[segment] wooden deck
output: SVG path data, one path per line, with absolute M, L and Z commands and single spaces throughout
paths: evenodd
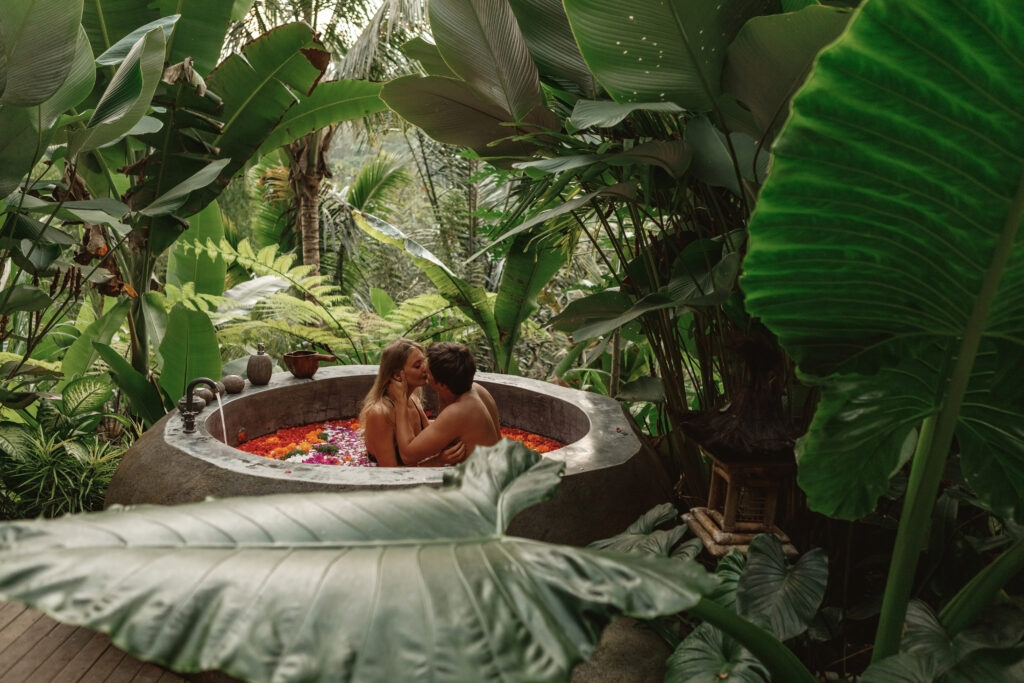
M 41 612 L 11 603 L 0 603 L 0 683 L 183 683 L 186 679 L 152 664 L 139 661 L 113 646 L 107 636 L 84 628 L 62 624 L 46 616 Z

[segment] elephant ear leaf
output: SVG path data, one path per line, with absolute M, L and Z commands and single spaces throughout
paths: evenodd
M 773 634 L 781 640 L 787 640 L 804 632 L 817 612 L 824 596 L 827 580 L 827 557 L 822 549 L 814 549 L 804 554 L 790 567 L 786 561 L 781 544 L 774 536 L 763 534 L 754 538 L 749 547 L 747 564 L 740 579 L 736 594 L 736 605 L 739 613 L 752 619 L 765 621 Z
M 591 653 L 603 626 L 619 611 L 645 618 L 693 607 L 714 582 L 695 562 L 597 552 L 502 535 L 503 526 L 519 509 L 553 493 L 563 466 L 510 441 L 478 450 L 457 470 L 451 486 L 399 490 L 247 497 L 168 507 L 145 506 L 45 521 L 22 521 L 0 524 L 0 598 L 37 605 L 61 620 L 107 632 L 118 648 L 181 672 L 217 670 L 248 681 L 295 680 L 567 680 L 573 664 Z
M 610 538 L 599 540 L 589 544 L 590 548 L 623 552 L 639 552 L 668 557 L 676 543 L 687 533 L 688 528 L 684 523 L 669 529 L 656 529 L 662 524 L 679 518 L 678 512 L 672 504 L 664 503 L 653 508 L 642 515 L 622 533 Z
M 686 683 L 694 681 L 706 681 L 725 680 L 740 683 L 763 683 L 770 678 L 768 671 L 757 658 L 728 635 L 708 623 L 702 623 L 677 648 L 666 663 L 665 683 Z
M 869 512 L 902 459 L 895 454 L 912 432 L 927 423 L 922 452 L 944 458 L 955 438 L 968 481 L 987 505 L 1003 514 L 1024 515 L 1024 471 L 1018 466 L 1023 446 L 1024 383 L 1009 379 L 1021 368 L 1024 331 L 1024 241 L 1020 236 L 1024 199 L 1021 159 L 1024 155 L 1024 88 L 1018 87 L 1024 54 L 1024 26 L 1006 3 L 990 0 L 968 4 L 871 1 L 857 10 L 846 32 L 819 55 L 814 71 L 793 102 L 792 113 L 774 148 L 774 162 L 749 228 L 750 239 L 742 281 L 748 310 L 775 332 L 806 378 L 822 387 L 822 402 L 799 452 L 800 481 L 814 510 L 851 520 Z

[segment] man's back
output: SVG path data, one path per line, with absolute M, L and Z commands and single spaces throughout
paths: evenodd
M 435 427 L 456 439 L 461 440 L 465 445 L 467 458 L 477 445 L 491 446 L 500 440 L 500 428 L 496 403 L 488 391 L 475 382 L 470 390 L 457 397 L 454 402 L 441 411 L 435 423 Z

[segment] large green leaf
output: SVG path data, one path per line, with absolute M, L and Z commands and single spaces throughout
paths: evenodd
M 5 133 L 0 138 L 0 197 L 6 197 L 16 189 L 41 156 L 45 148 L 36 126 L 37 116 L 34 109 L 21 107 L 0 106 L 0 129 Z
M 908 606 L 905 633 L 899 654 L 882 660 L 864 672 L 863 683 L 888 683 L 892 682 L 919 683 L 956 683 L 1018 680 L 1024 672 L 1024 654 L 1019 645 L 1024 634 L 1024 614 L 1016 607 L 1004 605 L 988 610 L 975 625 L 954 635 L 945 630 L 930 607 L 923 602 L 915 600 Z
M 118 303 L 89 325 L 70 347 L 65 355 L 61 369 L 66 382 L 73 378 L 83 375 L 91 366 L 97 355 L 91 343 L 97 341 L 104 344 L 109 344 L 112 338 L 120 329 L 131 306 L 130 300 L 126 299 Z
M 121 39 L 142 25 L 160 18 L 158 12 L 147 3 L 136 0 L 89 0 L 85 5 L 81 22 L 88 34 L 94 54 L 101 55 Z
M 584 61 L 571 31 L 561 0 L 508 0 L 515 15 L 517 22 L 542 79 L 559 87 L 589 98 L 596 97 L 601 88 Z
M 158 349 L 164 362 L 158 384 L 174 402 L 185 394 L 187 383 L 198 377 L 220 378 L 221 374 L 221 363 L 219 347 L 213 325 L 206 313 L 190 309 L 179 303 L 172 309 L 168 318 L 167 329 Z
M 760 661 L 732 638 L 710 624 L 705 623 L 699 625 L 677 648 L 666 663 L 665 683 L 718 683 L 724 680 L 742 683 L 762 683 L 770 679 L 768 671 Z
M 594 75 L 617 102 L 673 102 L 691 112 L 709 111 L 720 92 L 720 79 L 727 48 L 746 20 L 763 13 L 774 4 L 771 0 L 669 0 L 657 2 L 623 4 L 617 0 L 564 0 L 565 10 L 583 56 Z
M 280 122 L 260 146 L 257 156 L 262 156 L 311 132 L 339 122 L 356 119 L 385 110 L 386 106 L 380 98 L 381 84 L 355 80 L 342 80 L 320 83 L 310 96 L 301 97 L 299 103 L 289 109 Z
M 215 181 L 224 168 L 230 163 L 230 159 L 220 159 L 206 165 L 200 170 L 168 190 L 146 206 L 138 210 L 140 214 L 148 216 L 159 216 L 168 215 L 174 212 L 185 203 L 191 193 L 204 188 Z
M 220 174 L 216 185 L 208 187 L 200 195 L 204 199 L 192 209 L 196 211 L 214 198 L 257 150 L 289 109 L 299 101 L 295 93 L 309 95 L 329 65 L 329 55 L 305 23 L 292 23 L 275 28 L 244 47 L 241 54 L 234 53 L 222 62 L 207 79 L 208 88 L 222 99 L 221 107 L 212 107 L 209 101 L 188 93 L 182 94 L 182 103 L 213 115 L 222 123 L 219 135 L 212 141 L 220 156 L 231 161 Z
M 51 97 L 37 108 L 0 105 L 0 128 L 4 133 L 0 138 L 0 197 L 5 197 L 16 188 L 42 156 L 53 135 L 52 128 L 62 114 L 79 104 L 91 92 L 95 79 L 95 67 L 88 41 L 80 28 L 70 69 L 64 81 Z M 41 43 L 45 43 L 51 37 L 45 33 L 35 38 Z
M 50 306 L 53 302 L 49 295 L 40 288 L 29 285 L 14 285 L 0 291 L 0 315 L 8 316 L 17 311 L 31 312 L 43 310 Z
M 211 258 L 194 250 L 187 250 L 182 243 L 186 241 L 198 241 L 205 244 L 209 240 L 218 244 L 224 236 L 224 229 L 218 204 L 214 200 L 202 210 L 189 218 L 189 227 L 169 253 L 166 281 L 170 284 L 181 287 L 186 282 L 194 283 L 196 294 L 208 294 L 219 296 L 224 292 L 225 278 L 227 265 L 223 257 Z
M 442 295 L 471 319 L 481 328 L 496 357 L 496 361 L 500 364 L 504 358 L 498 357 L 504 347 L 501 343 L 493 307 L 484 289 L 469 284 L 458 277 L 439 259 L 416 242 L 406 237 L 399 229 L 372 215 L 356 212 L 352 213 L 357 225 L 368 234 L 380 241 L 402 249 L 409 255 L 415 265 L 422 270 Z
M 942 415 L 941 430 L 953 425 L 969 483 L 992 508 L 1024 514 L 1024 435 L 1020 428 L 1024 405 L 1024 384 L 1009 378 L 1020 373 L 1024 332 L 1024 242 L 1018 236 L 1024 204 L 1024 136 L 1024 89 L 1019 87 L 1020 64 L 1024 62 L 1024 24 L 1006 3 L 907 3 L 873 0 L 859 10 L 846 33 L 819 56 L 816 69 L 794 101 L 792 115 L 776 145 L 773 168 L 750 226 L 750 245 L 742 280 L 747 307 L 773 330 L 807 376 L 823 377 L 823 400 L 799 455 L 800 479 L 813 509 L 851 519 L 868 513 L 899 460 L 898 448 L 925 418 Z
M 748 559 L 737 588 L 736 597 L 737 612 L 754 620 L 766 622 L 770 631 L 781 640 L 788 640 L 804 632 L 817 612 L 824 595 L 828 576 L 827 557 L 821 548 L 805 552 L 791 567 L 787 562 L 780 542 L 773 536 L 762 534 L 751 540 L 748 552 Z
M 490 0 L 431 0 L 428 7 L 431 28 L 438 50 L 451 70 L 489 102 L 499 107 L 506 115 L 506 120 L 521 121 L 533 110 L 543 105 L 537 70 L 509 3 Z
M 680 113 L 684 110 L 677 104 L 670 102 L 640 103 L 622 103 L 605 100 L 585 100 L 581 99 L 576 102 L 569 122 L 578 129 L 593 127 L 614 127 L 634 111 L 653 111 L 669 113 Z
M 505 367 L 499 366 L 498 372 L 513 372 L 514 361 L 513 350 L 519 339 L 522 325 L 532 312 L 537 309 L 537 296 L 567 261 L 570 253 L 564 244 L 558 244 L 559 236 L 537 237 L 523 232 L 513 242 L 505 259 L 505 263 L 494 304 L 494 317 L 501 343 L 504 347 L 501 354 L 505 359 Z
M 634 552 L 669 557 L 672 549 L 688 531 L 687 524 L 680 524 L 668 529 L 657 529 L 657 527 L 671 521 L 679 521 L 679 511 L 670 503 L 664 503 L 653 508 L 642 515 L 623 532 L 612 537 L 593 542 L 587 546 L 597 550 L 613 550 L 617 552 Z
M 509 120 L 508 114 L 499 106 L 485 101 L 464 82 L 456 79 L 436 76 L 406 76 L 391 81 L 384 86 L 381 96 L 391 109 L 438 141 L 471 148 L 483 157 L 528 155 L 535 147 L 520 141 L 507 141 L 494 145 L 489 143 L 533 130 L 554 126 L 557 122 L 549 119 L 551 113 L 542 108 L 527 117 L 527 122 L 538 125 L 523 127 L 502 125 Z
M 509 441 L 478 451 L 454 472 L 455 487 L 251 497 L 161 508 L 149 506 L 48 521 L 11 522 L 0 527 L 0 597 L 36 605 L 62 620 L 108 632 L 117 647 L 179 671 L 220 670 L 249 681 L 567 680 L 572 665 L 591 653 L 603 626 L 618 612 L 647 618 L 692 607 L 715 582 L 695 562 L 563 547 L 502 534 L 517 512 L 552 495 L 563 466 Z
M 108 345 L 93 341 L 93 347 L 109 367 L 115 383 L 129 402 L 134 412 L 142 418 L 148 428 L 164 416 L 164 412 L 162 401 L 159 393 L 155 386 L 148 381 L 146 377 L 133 368 L 126 360 Z
M 419 61 L 422 68 L 428 75 L 458 78 L 445 62 L 437 48 L 436 44 L 429 42 L 422 37 L 417 37 L 408 41 L 401 46 L 401 51 L 407 58 Z
M 781 126 L 788 113 L 788 101 L 806 77 L 817 53 L 826 45 L 836 39 L 848 23 L 851 14 L 848 10 L 814 4 L 795 12 L 752 18 L 742 28 L 729 48 L 722 78 L 722 88 L 738 99 L 751 113 L 761 135 Z
M 48 2 L 44 0 L 8 0 L 0 13 L 0 106 L 34 106 L 46 101 L 61 87 L 71 70 L 77 49 L 77 41 L 83 8 L 83 0 L 63 0 L 59 2 Z
M 71 381 L 63 390 L 61 402 L 65 416 L 70 417 L 81 417 L 89 413 L 95 413 L 101 411 L 106 403 L 113 397 L 113 389 L 108 381 L 92 376 L 84 376 Z
M 127 35 L 121 38 L 96 58 L 96 64 L 102 66 L 114 66 L 123 62 L 136 42 L 146 35 L 153 28 L 162 28 L 165 36 L 165 41 L 169 41 L 174 27 L 181 15 L 173 14 L 147 23 L 137 28 Z
M 209 73 L 218 63 L 227 30 L 231 21 L 232 3 L 227 1 L 212 2 L 208 0 L 159 0 L 148 3 L 157 9 L 159 16 L 180 15 L 168 44 L 167 62 L 172 64 L 180 62 L 187 57 L 193 58 L 196 71 L 203 76 Z
M 165 43 L 164 34 L 162 28 L 154 28 L 134 45 L 118 68 L 96 106 L 85 130 L 76 132 L 69 136 L 69 156 L 97 148 L 118 139 L 134 127 L 146 113 L 163 72 Z

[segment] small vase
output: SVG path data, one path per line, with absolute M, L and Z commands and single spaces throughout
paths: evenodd
M 273 369 L 273 362 L 271 357 L 264 352 L 264 345 L 261 341 L 258 345 L 257 353 L 250 356 L 247 365 L 247 376 L 251 384 L 256 385 L 266 385 L 270 380 Z

